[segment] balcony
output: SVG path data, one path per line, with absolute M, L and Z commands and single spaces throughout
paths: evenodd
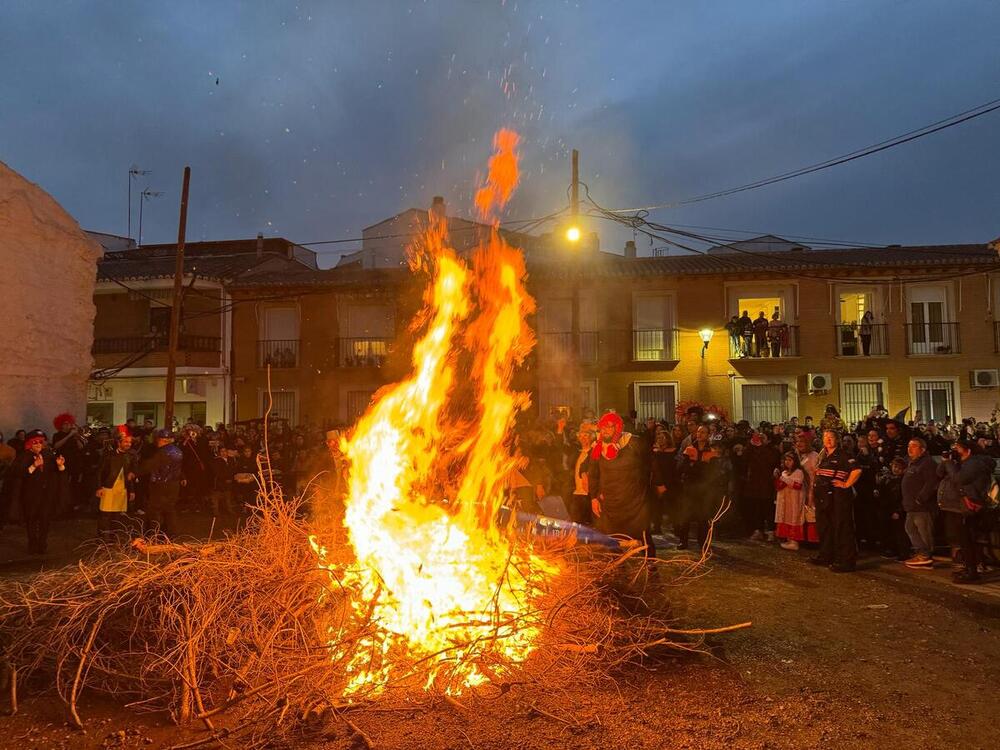
M 835 350 L 837 356 L 884 356 L 889 354 L 888 324 L 876 324 L 866 325 L 863 329 L 858 323 L 845 323 L 834 326 Z
M 384 338 L 369 338 L 341 338 L 338 342 L 338 367 L 345 368 L 381 367 L 390 353 L 392 339 Z
M 578 349 L 574 353 L 574 334 L 570 332 L 540 333 L 538 337 L 538 352 L 543 360 L 565 360 L 575 356 L 580 364 L 594 364 L 598 361 L 599 341 L 600 337 L 597 331 L 580 331 L 578 335 Z
M 666 362 L 679 360 L 679 329 L 671 328 L 669 329 L 645 329 L 632 331 L 632 360 L 638 362 Z
M 960 332 L 959 323 L 949 322 L 928 322 L 930 323 L 905 324 L 906 335 L 907 355 L 928 356 L 939 356 L 957 354 L 961 352 Z
M 273 369 L 285 369 L 298 367 L 299 358 L 299 340 L 294 339 L 290 340 L 257 340 L 257 366 L 261 368 L 269 366 Z
M 730 360 L 745 359 L 775 359 L 801 356 L 800 348 L 799 325 L 784 325 L 773 330 L 769 329 L 767 338 L 758 345 L 757 338 L 730 337 L 729 343 L 730 351 L 729 356 Z
M 119 354 L 168 351 L 169 343 L 168 335 L 156 333 L 139 336 L 117 337 L 105 337 L 93 339 L 92 354 Z M 188 352 L 204 352 L 217 353 L 221 351 L 221 338 L 217 337 L 186 334 L 181 333 L 178 340 L 178 350 Z

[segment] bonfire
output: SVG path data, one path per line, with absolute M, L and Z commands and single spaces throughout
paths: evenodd
M 568 685 L 595 684 L 621 666 L 658 649 L 697 650 L 706 631 L 674 628 L 664 592 L 701 571 L 704 557 L 648 562 L 634 543 L 614 552 L 578 544 L 573 530 L 552 537 L 526 533 L 504 509 L 508 479 L 519 463 L 511 440 L 515 421 L 530 399 L 510 388 L 513 373 L 535 344 L 527 320 L 534 310 L 520 253 L 503 241 L 497 218 L 518 183 L 517 134 L 501 129 L 475 205 L 488 230 L 470 257 L 450 249 L 445 220 L 433 213 L 411 256 L 414 269 L 428 274 L 423 310 L 415 323 L 410 376 L 380 392 L 341 446 L 350 466 L 345 499 L 306 492 L 303 498 L 287 498 L 262 470 L 256 512 L 249 525 L 220 541 L 191 544 L 139 540 L 128 550 L 104 548 L 78 565 L 0 589 L 0 644 L 9 677 L 11 709 L 17 709 L 18 684 L 54 688 L 65 702 L 71 722 L 82 728 L 78 698 L 86 690 L 110 694 L 136 710 L 167 712 L 179 725 L 199 721 L 207 733 L 185 747 L 239 737 L 248 745 L 283 735 L 322 737 L 336 725 L 349 727 L 365 745 L 371 742 L 355 721 L 360 712 L 402 701 L 411 706 L 443 701 L 460 710 L 469 702 L 543 692 L 557 695 Z M 327 511 L 302 517 L 302 502 Z

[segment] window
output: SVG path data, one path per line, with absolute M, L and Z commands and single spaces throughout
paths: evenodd
M 263 310 L 262 341 L 297 341 L 299 337 L 299 319 L 297 307 L 268 307 Z
M 872 310 L 872 294 L 869 292 L 846 292 L 839 295 L 839 311 L 841 323 L 857 323 L 861 321 L 865 312 Z
M 677 398 L 677 387 L 675 383 L 635 383 L 634 388 L 635 411 L 637 412 L 637 421 L 641 423 L 651 418 L 661 420 L 674 421 Z
M 373 390 L 351 390 L 347 392 L 347 421 L 352 424 L 365 413 L 371 403 L 374 392 Z
M 771 383 L 765 384 L 741 384 L 743 418 L 756 427 L 760 422 L 765 421 L 771 423 L 786 421 L 789 417 L 788 408 L 788 388 L 787 384 Z
M 856 380 L 845 381 L 841 379 L 841 415 L 844 422 L 849 425 L 865 419 L 875 405 L 885 405 L 885 394 L 886 388 L 884 380 L 870 380 L 866 381 Z
M 633 311 L 633 359 L 637 361 L 668 361 L 677 358 L 674 343 L 673 306 L 673 297 L 669 295 L 649 295 L 641 294 L 635 296 Z
M 270 403 L 270 418 L 287 420 L 290 425 L 297 425 L 297 391 L 274 391 L 269 395 L 267 391 L 260 391 L 260 407 L 259 416 L 264 417 L 268 412 L 268 408 Z
M 149 308 L 149 333 L 158 334 L 165 336 L 169 334 L 171 314 L 171 307 L 154 305 Z
M 942 286 L 916 286 L 908 290 L 908 311 L 909 318 L 907 342 L 908 346 L 908 354 L 945 354 L 956 353 L 960 350 L 958 324 L 950 321 L 947 289 Z
M 740 316 L 744 310 L 748 311 L 750 317 L 753 319 L 757 318 L 760 312 L 764 313 L 766 318 L 770 319 L 773 313 L 777 310 L 781 314 L 781 318 L 785 320 L 782 298 L 769 296 L 765 297 L 761 297 L 739 296 L 737 302 Z
M 914 380 L 914 393 L 915 413 L 919 412 L 923 420 L 935 420 L 939 422 L 949 421 L 954 423 L 958 418 L 955 396 L 956 392 L 956 385 L 954 380 L 928 380 Z
M 374 303 L 354 303 L 346 306 L 342 313 L 340 329 L 341 333 L 340 360 L 340 367 L 377 367 L 383 364 L 394 336 L 394 308 L 390 305 Z

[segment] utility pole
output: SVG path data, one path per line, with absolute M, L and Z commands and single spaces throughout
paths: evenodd
M 190 166 L 185 166 L 183 176 L 175 267 L 173 295 L 170 320 L 165 400 L 165 428 L 172 429 L 175 401 L 176 369 L 183 287 L 185 242 L 190 176 Z
M 573 361 L 572 371 L 573 375 L 573 391 L 572 404 L 575 409 L 579 403 L 582 414 L 582 392 L 580 372 L 581 337 L 580 324 L 580 251 L 579 245 L 576 252 L 571 301 L 571 349 Z M 571 219 L 571 226 L 578 228 L 579 206 L 579 152 L 576 148 L 571 151 L 571 199 L 570 203 Z M 578 237 L 576 244 L 578 245 L 583 237 Z

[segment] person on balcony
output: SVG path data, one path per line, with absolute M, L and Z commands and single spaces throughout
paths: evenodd
M 764 311 L 760 311 L 758 317 L 752 322 L 752 329 L 754 340 L 754 356 L 759 357 L 767 356 L 769 352 L 767 341 L 769 322 Z
M 869 310 L 864 313 L 860 323 L 859 330 L 859 335 L 861 340 L 862 356 L 870 356 L 871 352 L 871 345 L 875 322 L 873 312 Z
M 742 315 L 739 319 L 740 329 L 740 334 L 743 342 L 741 356 L 743 358 L 752 356 L 752 346 L 754 334 L 753 320 L 749 316 L 748 310 L 743 310 Z
M 781 356 L 782 349 L 787 348 L 789 329 L 786 323 L 781 320 L 780 311 L 776 309 L 772 315 L 772 318 L 768 325 L 767 336 L 770 346 L 770 352 L 771 356 L 776 358 Z
M 730 339 L 730 346 L 733 357 L 738 357 L 742 355 L 741 340 L 742 325 L 739 316 L 733 315 L 729 321 L 725 326 Z

